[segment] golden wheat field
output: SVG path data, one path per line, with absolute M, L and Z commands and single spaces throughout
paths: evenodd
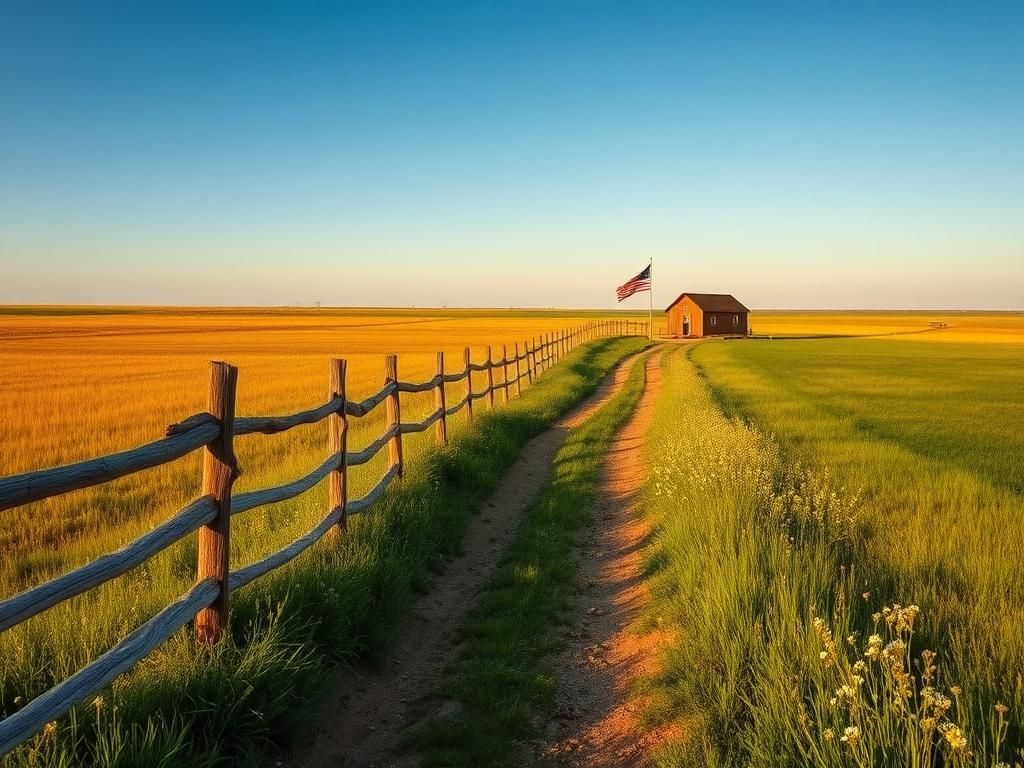
M 237 415 L 281 415 L 322 403 L 327 395 L 329 357 L 348 360 L 347 390 L 349 398 L 362 399 L 382 387 L 384 354 L 398 353 L 400 380 L 419 381 L 433 376 L 437 351 L 444 351 L 447 372 L 462 371 L 464 348 L 469 346 L 474 362 L 485 360 L 489 343 L 496 359 L 541 335 L 598 319 L 597 313 L 473 310 L 189 310 L 21 308 L 0 315 L 0 378 L 4 383 L 4 418 L 0 424 L 0 476 L 57 465 L 126 449 L 159 438 L 168 424 L 205 409 L 209 361 L 224 360 L 239 366 Z M 0 594 L 7 594 L 131 539 L 195 496 L 200 483 L 200 457 L 196 455 L 104 485 L 15 509 L 0 536 L 0 549 L 10 554 L 0 568 Z M 323 423 L 272 435 L 253 435 L 238 439 L 237 447 L 243 474 L 236 488 L 243 490 L 262 488 L 299 477 L 321 462 L 328 451 Z M 383 408 L 364 418 L 350 420 L 349 447 L 359 449 L 383 432 Z M 432 393 L 402 395 L 404 421 L 421 418 L 434 408 Z M 351 492 L 357 495 L 370 486 L 382 470 L 383 456 L 353 471 Z M 293 532 L 278 510 L 266 513 L 283 541 Z M 464 396 L 464 384 L 449 385 L 451 401 Z M 484 372 L 473 374 L 476 392 L 486 385 Z M 412 435 L 410 450 L 430 435 Z

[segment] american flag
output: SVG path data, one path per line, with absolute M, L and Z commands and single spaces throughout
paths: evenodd
M 617 288 L 617 298 L 619 302 L 629 297 L 638 292 L 650 291 L 651 284 L 650 280 L 651 276 L 651 267 L 649 264 L 645 269 L 622 285 Z

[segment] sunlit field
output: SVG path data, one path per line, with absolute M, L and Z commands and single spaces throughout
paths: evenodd
M 384 354 L 399 353 L 399 378 L 416 381 L 433 376 L 436 351 L 445 351 L 447 372 L 462 370 L 464 347 L 470 346 L 474 362 L 483 360 L 489 343 L 495 358 L 545 333 L 565 329 L 599 316 L 564 312 L 365 310 L 152 310 L 124 308 L 101 309 L 19 308 L 0 313 L 0 365 L 5 417 L 0 424 L 0 475 L 63 464 L 131 447 L 160 437 L 167 425 L 205 408 L 209 360 L 225 360 L 239 366 L 237 413 L 243 415 L 285 414 L 324 402 L 327 394 L 329 356 L 348 359 L 348 396 L 359 400 L 382 386 Z M 197 495 L 200 477 L 199 454 L 106 485 L 10 511 L 0 537 L 0 546 L 8 555 L 0 565 L 0 595 L 125 542 Z M 254 435 L 240 438 L 237 445 L 243 475 L 236 488 L 241 491 L 265 487 L 302 475 L 323 460 L 328 448 L 325 422 L 274 436 Z M 350 423 L 349 444 L 355 450 L 383 432 L 383 408 Z M 274 520 L 272 534 L 257 532 L 270 551 L 297 531 L 285 523 L 292 514 L 272 508 L 255 513 Z M 362 493 L 382 473 L 384 457 L 352 471 L 352 494 Z M 433 410 L 433 394 L 403 395 L 403 420 L 415 420 Z M 474 373 L 476 392 L 486 385 L 486 373 Z M 450 385 L 453 400 L 464 395 L 464 385 Z M 411 450 L 430 436 L 414 435 L 408 440 Z M 248 548 L 241 529 L 237 545 Z
M 913 333 L 918 340 L 984 343 L 1024 343 L 1024 312 L 965 312 L 942 310 L 930 311 L 788 311 L 756 310 L 751 313 L 750 322 L 752 333 L 759 336 L 769 335 L 774 336 L 900 336 Z M 930 328 L 931 323 L 946 324 L 943 328 Z
M 330 666 L 353 656 L 383 654 L 389 629 L 439 558 L 457 548 L 462 525 L 527 439 L 590 391 L 616 361 L 645 343 L 638 338 L 596 341 L 553 369 L 506 408 L 482 414 L 487 400 L 476 401 L 478 419 L 471 430 L 462 412 L 451 423 L 452 446 L 443 452 L 432 451 L 433 434 L 405 436 L 407 475 L 371 512 L 353 519 L 346 537 L 314 548 L 290 565 L 232 595 L 231 637 L 210 658 L 197 652 L 185 630 L 94 701 L 0 761 L 4 765 L 211 765 L 226 758 L 260 760 L 303 729 Z M 238 413 L 249 416 L 288 413 L 323 402 L 327 395 L 327 358 L 335 355 L 349 360 L 348 395 L 359 400 L 382 386 L 384 353 L 399 353 L 399 378 L 419 381 L 433 376 L 436 350 L 446 351 L 448 372 L 462 370 L 464 345 L 479 363 L 487 342 L 511 345 L 599 318 L 595 315 L 549 312 L 278 311 L 138 312 L 120 310 L 112 314 L 14 314 L 0 318 L 5 407 L 2 475 L 98 455 L 159 438 L 166 425 L 205 408 L 209 359 L 227 360 L 239 366 Z M 180 594 L 195 578 L 195 536 L 191 536 L 127 574 L 0 634 L 0 711 L 10 714 L 23 702 L 73 673 Z M 9 595 L 119 546 L 165 518 L 199 493 L 200 461 L 198 455 L 114 483 L 6 512 L 2 590 Z M 322 462 L 328 450 L 324 423 L 273 436 L 251 435 L 236 441 L 243 475 L 236 488 L 245 491 L 295 479 Z M 328 510 L 326 490 L 322 485 L 295 499 L 232 518 L 232 568 L 255 561 L 309 530 Z M 380 408 L 371 418 L 350 420 L 349 448 L 356 451 L 384 430 Z M 352 473 L 351 496 L 362 495 L 384 470 L 385 456 Z M 434 408 L 432 393 L 402 396 L 403 421 L 417 420 Z M 450 385 L 450 403 L 464 396 L 464 385 Z M 477 374 L 475 390 L 483 389 L 485 374 Z
M 674 359 L 669 379 L 677 389 L 676 399 L 666 398 L 652 440 L 651 514 L 662 528 L 654 552 L 659 616 L 669 616 L 678 639 L 664 678 L 654 684 L 662 698 L 661 716 L 689 714 L 702 736 L 664 755 L 665 764 L 779 764 L 920 766 L 1020 764 L 1024 742 L 1024 584 L 1018 562 L 1024 547 L 1024 386 L 1019 314 L 975 314 L 946 317 L 952 328 L 910 336 L 703 343 Z M 811 334 L 860 326 L 860 319 L 824 316 L 767 315 L 753 326 Z M 874 316 L 877 334 L 909 326 L 903 317 Z

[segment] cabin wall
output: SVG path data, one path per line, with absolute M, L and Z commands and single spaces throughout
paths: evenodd
M 747 335 L 747 313 L 719 312 L 709 312 L 704 314 L 704 327 L 702 335 L 708 336 L 719 335 Z
M 690 336 L 700 336 L 703 332 L 703 311 L 688 296 L 669 308 L 667 313 L 668 319 L 668 335 L 673 336 L 683 336 L 683 322 L 685 314 L 689 312 L 690 320 Z

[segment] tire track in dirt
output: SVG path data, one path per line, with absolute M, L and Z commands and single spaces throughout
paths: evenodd
M 558 680 L 557 709 L 545 742 L 537 745 L 536 760 L 592 768 L 616 768 L 641 765 L 656 745 L 683 737 L 682 729 L 676 726 L 647 729 L 638 720 L 644 704 L 631 690 L 638 679 L 655 671 L 658 652 L 670 638 L 658 629 L 640 632 L 634 628 L 648 597 L 643 572 L 643 554 L 651 529 L 640 513 L 639 494 L 647 477 L 644 444 L 661 386 L 660 364 L 664 350 L 652 354 L 646 362 L 647 385 L 633 415 L 612 442 L 603 473 L 600 498 L 593 511 L 594 521 L 582 538 L 580 556 L 580 589 L 574 605 L 567 646 L 556 660 L 555 671 Z
M 488 584 L 501 557 L 514 536 L 518 522 L 536 498 L 568 431 L 587 419 L 622 388 L 636 354 L 620 362 L 591 397 L 552 427 L 527 443 L 516 461 L 470 523 L 463 541 L 463 554 L 449 563 L 445 571 L 436 577 L 429 592 L 417 601 L 391 648 L 386 664 L 379 670 L 356 669 L 340 672 L 325 700 L 312 744 L 291 761 L 298 768 L 376 768 L 417 765 L 417 757 L 396 752 L 403 732 L 410 723 L 412 704 L 435 687 L 456 649 L 459 630 L 482 589 Z

